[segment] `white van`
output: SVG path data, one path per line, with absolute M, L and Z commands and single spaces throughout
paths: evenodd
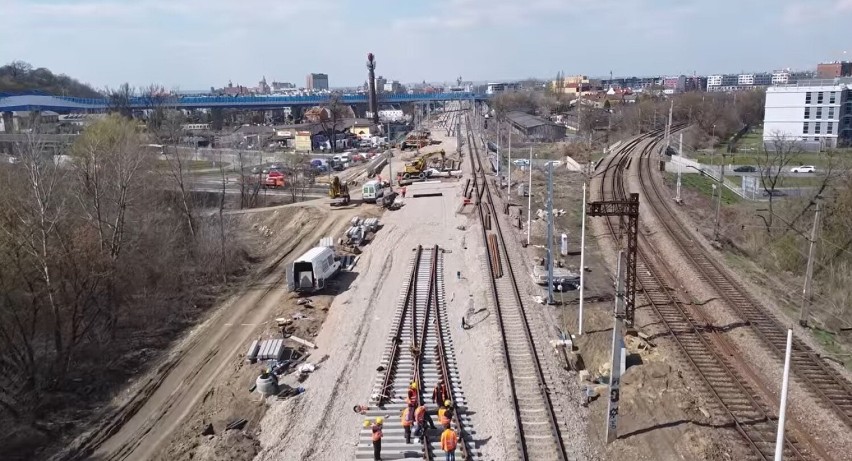
M 336 259 L 332 248 L 326 247 L 315 247 L 300 257 L 289 266 L 286 275 L 288 287 L 290 290 L 298 292 L 312 292 L 321 290 L 325 287 L 326 281 L 335 275 L 340 269 L 341 265 L 340 261 Z
M 350 153 L 346 152 L 344 153 L 343 153 L 339 156 L 342 163 L 350 163 L 351 161 Z
M 372 203 L 383 197 L 384 193 L 384 185 L 382 182 L 375 180 L 371 180 L 364 184 L 362 188 L 362 199 L 363 201 Z

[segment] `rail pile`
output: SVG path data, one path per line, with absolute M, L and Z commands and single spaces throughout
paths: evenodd
M 648 197 L 659 219 L 684 255 L 691 261 L 703 280 L 709 283 L 726 303 L 740 316 L 778 359 L 783 363 L 786 347 L 786 329 L 739 284 L 699 243 L 694 240 L 672 209 L 667 195 L 661 190 L 662 186 L 652 176 L 649 153 L 643 152 L 639 173 L 644 195 Z M 812 349 L 794 336 L 791 357 L 791 369 L 794 375 L 807 385 L 824 404 L 826 408 L 831 409 L 848 427 L 852 428 L 852 386 Z
M 457 451 L 460 459 L 479 459 L 479 452 L 471 448 L 473 431 L 467 413 L 466 399 L 461 388 L 448 324 L 443 273 L 443 252 L 437 245 L 428 250 L 418 245 L 409 267 L 409 275 L 400 299 L 372 395 L 371 406 L 366 415 L 371 420 L 383 417 L 382 459 L 443 459 L 444 453 L 440 448 L 441 427 L 436 414 L 437 408 L 430 403 L 431 391 L 439 380 L 444 382 L 455 408 L 453 425 L 461 434 Z M 405 442 L 401 415 L 406 406 L 407 391 L 412 382 L 416 383 L 420 401 L 427 403 L 428 413 L 438 429 L 427 431 L 422 445 L 413 434 L 410 445 Z M 371 429 L 367 427 L 362 429 L 355 459 L 374 459 L 371 444 Z
M 555 412 L 524 308 L 524 301 L 520 294 L 501 228 L 500 221 L 476 141 L 472 133 L 470 119 L 466 118 L 467 140 L 473 174 L 473 188 L 477 193 L 476 206 L 481 223 L 483 242 L 488 250 L 487 258 L 490 274 L 490 287 L 501 334 L 501 342 L 508 374 L 518 440 L 518 456 L 511 459 L 536 460 L 568 460 L 562 437 L 562 431 Z M 499 272 L 509 276 L 494 277 Z
M 694 319 L 692 313 L 669 287 L 666 281 L 674 279 L 661 262 L 656 259 L 654 250 L 644 236 L 640 233 L 638 255 L 637 272 L 641 288 L 650 306 L 668 330 L 686 362 L 694 371 L 703 383 L 711 403 L 715 403 L 714 414 L 724 416 L 740 435 L 755 459 L 772 460 L 774 455 L 777 420 L 760 395 L 737 370 L 748 369 L 748 364 L 735 364 L 736 356 L 725 352 L 725 339 L 715 331 Z M 650 155 L 652 148 L 661 137 L 661 131 L 653 131 L 627 144 L 605 162 L 601 175 L 599 192 L 601 196 L 614 199 L 626 199 L 627 195 L 624 184 L 624 171 L 629 168 L 631 155 L 644 142 L 648 142 L 642 150 L 642 156 Z M 788 432 L 785 438 L 784 459 L 831 459 L 810 443 L 811 451 L 796 440 Z M 607 224 L 613 236 L 617 235 L 618 224 L 615 220 L 607 219 Z

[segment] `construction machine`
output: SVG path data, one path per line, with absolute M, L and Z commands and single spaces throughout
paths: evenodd
M 329 188 L 329 196 L 332 200 L 338 200 L 331 203 L 332 206 L 346 205 L 350 202 L 350 196 L 348 186 L 347 184 L 341 182 L 338 176 L 334 176 Z
M 446 158 L 446 154 L 444 150 L 433 152 L 422 155 L 411 162 L 406 163 L 404 169 L 397 175 L 403 179 L 410 179 L 414 178 L 425 179 L 426 175 L 425 170 L 427 166 L 427 159 L 440 154 L 441 158 L 439 169 L 443 169 Z

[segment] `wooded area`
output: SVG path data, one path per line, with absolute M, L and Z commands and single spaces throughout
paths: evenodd
M 187 185 L 188 177 L 180 166 L 187 161 L 176 152 L 169 156 L 170 169 L 157 168 L 158 155 L 141 147 L 147 142 L 136 122 L 115 114 L 89 127 L 75 142 L 70 153 L 71 161 L 60 165 L 41 145 L 37 132 L 16 148 L 20 163 L 0 165 L 0 326 L 0 419 L 9 430 L 0 435 L 0 446 L 26 457 L 81 418 L 98 403 L 103 403 L 129 377 L 138 373 L 213 301 L 243 271 L 247 256 L 239 242 L 231 238 L 231 227 L 224 213 L 203 216 Z
M 0 67 L 0 93 L 37 92 L 48 94 L 64 96 L 84 97 L 88 98 L 101 96 L 101 94 L 88 85 L 80 82 L 64 74 L 57 75 L 45 68 L 34 68 L 28 63 L 21 61 L 15 61 Z

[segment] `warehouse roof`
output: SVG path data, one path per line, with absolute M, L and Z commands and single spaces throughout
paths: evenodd
M 515 125 L 527 129 L 544 125 L 554 125 L 554 123 L 548 120 L 520 111 L 514 111 L 506 113 L 506 118 L 510 120 Z

